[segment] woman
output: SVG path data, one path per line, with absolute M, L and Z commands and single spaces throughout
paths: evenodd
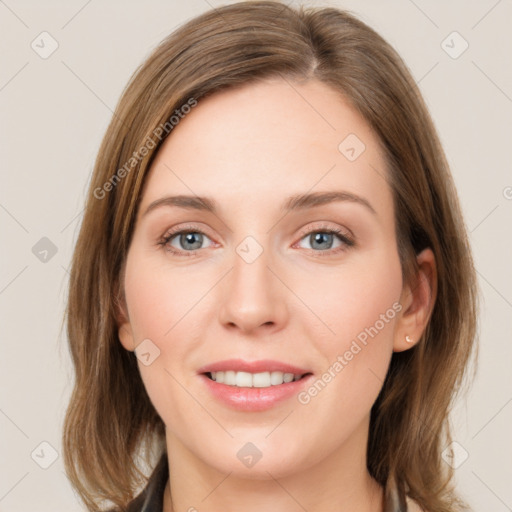
M 463 378 L 474 343 L 476 319 L 475 274 L 457 196 L 435 128 L 407 67 L 387 42 L 355 17 L 335 8 L 293 9 L 277 2 L 244 2 L 212 10 L 188 22 L 165 39 L 135 74 L 121 98 L 99 152 L 72 265 L 67 316 L 69 341 L 77 379 L 65 419 L 63 449 L 68 476 L 89 510 L 98 510 L 105 499 L 113 511 L 261 510 L 456 511 L 464 506 L 453 491 L 451 469 L 440 456 L 451 441 L 447 412 Z M 140 464 L 154 468 L 149 482 Z

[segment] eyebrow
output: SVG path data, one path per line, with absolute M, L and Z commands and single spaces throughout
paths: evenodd
M 284 203 L 282 207 L 282 211 L 288 212 L 292 211 L 303 210 L 320 206 L 334 202 L 345 201 L 362 205 L 369 210 L 372 214 L 377 215 L 375 210 L 367 199 L 347 191 L 332 191 L 328 192 L 321 192 L 300 194 L 289 197 Z M 194 210 L 206 211 L 215 214 L 218 212 L 217 203 L 212 198 L 206 197 L 186 195 L 176 195 L 163 197 L 152 202 L 142 215 L 144 216 L 155 209 L 164 206 L 174 206 Z

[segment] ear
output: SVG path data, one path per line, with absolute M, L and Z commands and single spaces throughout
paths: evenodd
M 435 302 L 437 294 L 437 271 L 435 257 L 431 248 L 426 248 L 417 257 L 418 271 L 413 283 L 404 285 L 400 299 L 403 309 L 395 330 L 395 337 L 393 349 L 396 352 L 404 351 L 414 346 L 420 339 L 428 324 Z
M 135 346 L 133 332 L 128 313 L 125 299 L 124 292 L 120 291 L 117 285 L 118 290 L 115 296 L 116 323 L 118 330 L 118 336 L 121 343 L 127 351 L 135 351 Z

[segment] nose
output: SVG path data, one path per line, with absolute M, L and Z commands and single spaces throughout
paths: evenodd
M 276 275 L 276 270 L 270 267 L 271 262 L 267 255 L 268 251 L 264 250 L 255 260 L 251 262 L 238 254 L 234 254 L 232 269 L 226 277 L 223 288 L 221 292 L 219 318 L 223 326 L 232 329 L 238 329 L 245 333 L 253 333 L 261 330 L 265 334 L 282 329 L 286 324 L 288 317 L 288 309 L 286 297 L 287 290 L 284 284 Z

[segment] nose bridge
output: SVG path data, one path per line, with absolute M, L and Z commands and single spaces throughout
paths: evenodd
M 246 236 L 235 248 L 232 261 L 232 269 L 227 277 L 228 283 L 225 289 L 225 294 L 222 299 L 220 319 L 223 324 L 233 324 L 245 331 L 250 331 L 264 325 L 270 324 L 277 326 L 283 323 L 286 313 L 286 307 L 283 287 L 269 268 L 273 266 L 267 237 L 261 236 L 257 238 L 253 236 Z

